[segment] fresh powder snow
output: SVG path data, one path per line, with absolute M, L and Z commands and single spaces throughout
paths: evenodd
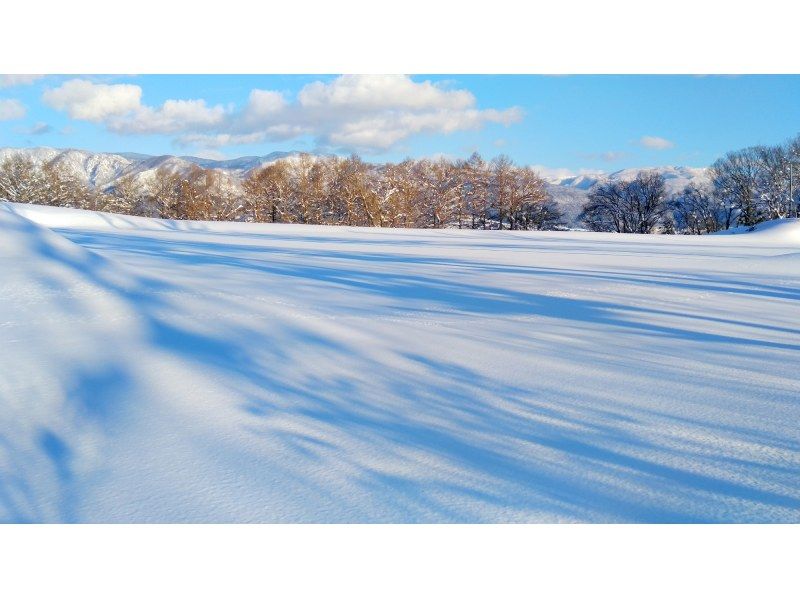
M 562 232 L 411 230 L 157 220 L 59 208 L 4 203 L 0 213 L 0 522 L 800 522 L 800 221 L 783 221 L 732 234 L 699 237 Z

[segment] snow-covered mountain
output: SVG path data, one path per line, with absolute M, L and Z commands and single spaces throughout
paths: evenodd
M 584 174 L 561 177 L 551 177 L 546 179 L 548 191 L 564 212 L 567 222 L 572 225 L 578 225 L 577 219 L 591 189 L 597 184 L 612 181 L 629 181 L 634 179 L 640 171 L 647 170 L 656 171 L 664 177 L 667 192 L 671 194 L 679 192 L 686 186 L 691 183 L 701 184 L 708 181 L 708 168 L 667 166 L 624 169 L 609 173 Z
M 254 169 L 279 160 L 286 159 L 291 159 L 302 154 L 294 151 L 288 152 L 276 151 L 264 156 L 248 156 L 225 160 L 217 160 L 193 157 L 191 156 L 181 156 L 181 159 L 198 165 L 204 168 L 212 168 L 237 172 L 244 174 Z
M 63 166 L 72 174 L 91 187 L 102 189 L 112 188 L 116 180 L 123 176 L 130 175 L 141 182 L 145 182 L 153 177 L 158 169 L 165 168 L 172 172 L 186 172 L 194 165 L 221 171 L 230 185 L 237 185 L 251 170 L 282 159 L 291 159 L 300 155 L 300 152 L 273 152 L 264 156 L 250 156 L 227 160 L 217 160 L 188 156 L 162 155 L 158 156 L 136 153 L 107 153 L 70 149 L 63 150 L 45 147 L 37 148 L 0 148 L 0 162 L 17 155 L 27 156 L 37 164 L 54 163 Z
M 659 166 L 655 167 L 622 169 L 611 173 L 585 174 L 556 178 L 552 178 L 547 181 L 552 184 L 569 188 L 588 191 L 597 183 L 609 181 L 629 181 L 634 179 L 640 171 L 644 170 L 657 172 L 665 178 L 667 188 L 670 193 L 681 191 L 690 182 L 698 183 L 707 178 L 707 168 L 698 168 L 679 166 Z

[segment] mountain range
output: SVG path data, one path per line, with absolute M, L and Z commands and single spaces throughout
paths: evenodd
M 0 162 L 16 155 L 22 155 L 30 158 L 34 163 L 41 164 L 50 162 L 64 166 L 72 174 L 90 187 L 101 189 L 111 188 L 119 177 L 130 175 L 144 182 L 163 166 L 173 172 L 187 171 L 193 164 L 206 168 L 218 169 L 235 180 L 241 180 L 249 171 L 269 163 L 299 155 L 301 152 L 274 152 L 264 156 L 249 156 L 226 160 L 217 160 L 188 156 L 161 155 L 157 156 L 138 153 L 111 153 L 93 152 L 75 149 L 57 149 L 46 147 L 35 148 L 0 148 Z

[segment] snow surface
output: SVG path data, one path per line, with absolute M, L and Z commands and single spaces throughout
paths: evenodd
M 50 522 L 800 522 L 800 327 L 800 222 L 786 220 L 754 234 L 695 237 L 641 236 L 570 232 L 407 230 L 165 221 L 19 204 L 0 205 L 0 520 Z

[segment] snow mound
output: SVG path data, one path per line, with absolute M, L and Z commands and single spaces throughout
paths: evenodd
M 784 219 L 780 220 L 774 220 L 760 223 L 754 227 L 738 227 L 725 231 L 720 231 L 714 235 L 739 235 L 746 234 L 749 238 L 771 243 L 794 244 L 800 245 L 800 219 Z
M 185 221 L 158 219 L 60 207 L 7 202 L 0 204 L 9 212 L 44 227 L 59 229 L 60 228 L 107 229 L 152 231 L 175 230 L 207 230 L 207 223 L 194 221 Z M 224 227 L 226 223 L 216 223 Z

